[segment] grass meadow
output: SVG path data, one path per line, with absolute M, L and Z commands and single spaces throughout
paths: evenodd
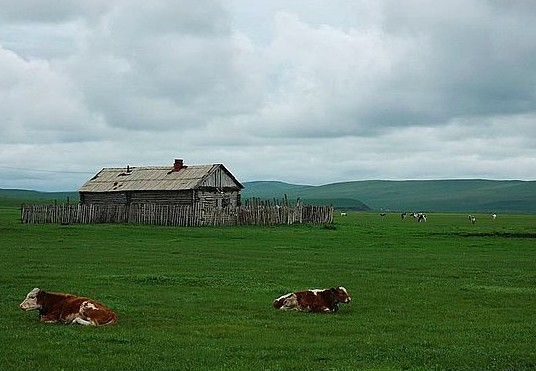
M 391 214 L 382 218 L 376 213 L 351 213 L 346 217 L 336 216 L 333 226 L 228 227 L 179 228 L 127 225 L 21 225 L 17 208 L 0 208 L 0 370 L 221 370 L 536 370 L 536 215 L 500 215 L 494 222 L 486 215 L 477 215 L 477 224 L 471 225 L 463 214 L 429 214 L 428 223 L 420 223 Z M 118 312 L 118 324 L 101 328 L 39 323 L 37 312 L 22 312 L 18 305 L 33 287 L 93 297 Z M 273 299 L 285 293 L 310 288 L 323 288 L 344 285 L 354 300 L 332 315 L 277 311 L 270 306 Z

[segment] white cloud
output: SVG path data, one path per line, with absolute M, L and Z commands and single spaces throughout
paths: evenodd
M 68 77 L 53 70 L 46 60 L 27 61 L 0 46 L 0 112 L 2 112 L 2 133 L 0 143 L 7 144 L 51 143 L 67 141 L 74 141 L 93 140 L 99 137 L 98 129 L 93 127 L 101 121 L 91 113 L 86 110 L 81 92 L 72 83 Z

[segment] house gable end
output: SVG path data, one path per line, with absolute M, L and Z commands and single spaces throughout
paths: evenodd
M 244 188 L 242 184 L 236 180 L 236 178 L 221 164 L 215 164 L 206 175 L 204 175 L 195 188 L 201 189 L 202 188 L 212 188 L 224 190 L 230 189 L 239 190 Z

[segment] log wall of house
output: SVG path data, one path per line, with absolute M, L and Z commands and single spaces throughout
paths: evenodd
M 195 202 L 200 203 L 203 209 L 209 208 L 235 207 L 239 206 L 240 202 L 240 197 L 238 191 L 228 191 L 210 190 L 196 190 L 194 198 Z
M 199 204 L 203 210 L 210 210 L 214 208 L 231 207 L 236 207 L 240 205 L 240 194 L 238 190 L 232 190 L 222 191 L 218 189 L 205 189 L 203 190 L 167 191 L 145 191 L 94 193 L 80 193 L 80 200 L 82 204 L 137 204 L 141 203 L 148 204 L 156 204 L 179 205 L 185 206 Z
M 141 191 L 131 192 L 130 195 L 129 203 L 141 203 L 158 204 L 181 205 L 193 205 L 193 190 L 185 190 L 183 191 Z
M 141 203 L 160 204 L 183 205 L 192 205 L 193 201 L 193 191 L 189 190 L 185 191 L 144 191 L 120 192 L 80 193 L 80 200 L 82 204 L 124 204 Z
M 80 202 L 83 204 L 127 204 L 127 194 L 124 192 L 101 192 L 99 193 L 80 193 Z
M 229 224 L 236 223 L 236 214 L 222 211 L 225 210 L 235 209 L 239 204 L 239 191 L 230 191 L 224 192 L 217 189 L 207 189 L 205 190 L 197 190 L 194 198 L 201 212 L 201 222 L 204 224 L 212 224 L 216 219 L 221 220 L 222 223 Z M 214 212 L 219 213 L 215 219 Z

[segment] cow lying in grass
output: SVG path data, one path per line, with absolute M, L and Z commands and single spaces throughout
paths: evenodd
M 88 298 L 67 294 L 48 292 L 35 287 L 33 290 L 28 293 L 24 301 L 20 304 L 20 308 L 26 311 L 39 309 L 40 321 L 46 323 L 57 323 L 76 324 L 100 326 L 112 324 L 116 322 L 116 314 L 112 311 L 96 301 Z
M 349 303 L 351 299 L 347 291 L 344 287 L 340 286 L 339 287 L 321 290 L 317 289 L 291 293 L 281 296 L 273 301 L 273 305 L 276 309 L 285 310 L 294 310 L 310 312 L 335 313 L 339 310 L 338 303 Z

